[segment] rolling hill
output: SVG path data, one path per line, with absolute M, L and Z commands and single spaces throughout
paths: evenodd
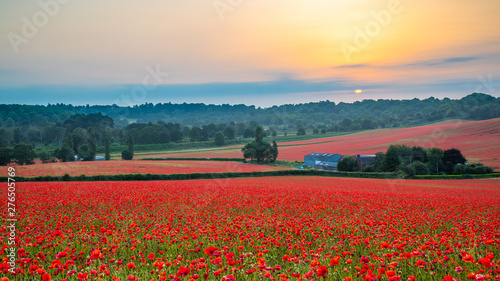
M 444 149 L 455 148 L 460 149 L 469 162 L 479 162 L 500 170 L 500 118 L 486 120 L 474 121 L 455 120 L 422 126 L 405 128 L 373 130 L 341 136 L 300 141 L 279 143 L 279 160 L 303 160 L 304 155 L 314 152 L 326 152 L 346 155 L 365 154 L 374 154 L 380 151 L 384 151 L 392 144 L 402 144 L 410 146 L 437 147 Z M 173 152 L 141 153 L 136 153 L 136 159 L 156 157 L 242 157 L 241 146 L 233 146 L 222 148 Z

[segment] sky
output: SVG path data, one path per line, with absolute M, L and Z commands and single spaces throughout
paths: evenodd
M 149 102 L 244 104 L 266 107 L 274 105 L 320 101 L 349 102 L 366 99 L 405 99 L 435 97 L 461 98 L 473 92 L 483 92 L 500 98 L 500 0 L 462 0 L 270 0 L 142 0 L 1 0 L 0 8 L 0 103 L 39 104 L 57 103 L 134 105 Z

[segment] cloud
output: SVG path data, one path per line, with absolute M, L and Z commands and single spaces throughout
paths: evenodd
M 365 64 L 355 64 L 351 65 L 342 65 L 334 67 L 335 68 L 357 68 L 368 67 L 371 65 Z
M 413 63 L 398 65 L 397 67 L 405 66 L 418 67 L 439 66 L 444 66 L 450 64 L 460 63 L 465 62 L 477 60 L 481 59 L 481 57 L 453 57 L 449 58 L 444 58 L 440 59 L 430 60 L 421 61 Z

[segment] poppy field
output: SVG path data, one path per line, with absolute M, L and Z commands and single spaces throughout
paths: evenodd
M 390 180 L 306 177 L 267 177 L 261 178 L 141 182 L 26 182 L 17 184 L 19 203 L 18 210 L 17 263 L 16 276 L 8 274 L 7 255 L 7 230 L 5 224 L 0 228 L 3 280 L 249 280 L 500 280 L 500 179 L 447 181 L 441 180 Z
M 241 172 L 257 172 L 277 170 L 283 170 L 287 168 L 248 164 L 226 161 L 152 161 L 143 160 L 139 161 L 101 161 L 89 162 L 85 161 L 75 162 L 66 162 L 39 164 L 35 165 L 17 166 L 16 169 L 19 175 L 26 177 L 47 176 L 45 175 L 60 176 L 67 174 L 71 176 L 77 176 L 84 174 L 88 176 L 101 175 L 132 174 L 148 174 L 176 174 L 199 173 Z
M 500 170 L 500 118 L 481 121 L 450 121 L 417 127 L 374 130 L 341 136 L 313 139 L 303 141 L 285 142 L 278 143 L 279 147 L 278 160 L 285 160 L 290 161 L 303 160 L 304 155 L 314 152 L 320 152 L 337 153 L 342 155 L 373 154 L 380 151 L 385 152 L 390 144 L 403 144 L 409 146 L 438 147 L 442 149 L 458 148 L 471 163 L 479 162 Z M 146 153 L 144 157 L 225 157 L 229 158 L 242 156 L 241 147 L 233 147 L 222 149 L 208 150 L 193 152 L 178 152 L 164 153 L 160 152 L 156 154 Z M 142 154 L 138 153 L 136 158 L 140 158 Z

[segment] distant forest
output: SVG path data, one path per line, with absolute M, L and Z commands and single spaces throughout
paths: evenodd
M 12 147 L 16 144 L 28 141 L 36 147 L 49 147 L 55 149 L 63 145 L 69 134 L 73 137 L 74 151 L 88 139 L 88 131 L 91 127 L 99 145 L 103 146 L 106 138 L 110 137 L 112 145 L 124 145 L 130 135 L 136 144 L 158 144 L 172 142 L 184 142 L 213 141 L 217 132 L 222 132 L 226 140 L 238 138 L 252 138 L 256 126 L 264 126 L 266 136 L 286 135 L 323 134 L 330 132 L 351 132 L 381 128 L 404 127 L 425 124 L 450 119 L 480 120 L 500 117 L 500 98 L 480 93 L 473 93 L 459 100 L 430 98 L 422 100 L 367 100 L 352 103 L 314 102 L 303 104 L 290 104 L 265 108 L 242 105 L 216 105 L 196 104 L 148 103 L 131 107 L 122 107 L 115 105 L 95 105 L 77 106 L 62 104 L 34 105 L 0 105 L 0 146 Z

